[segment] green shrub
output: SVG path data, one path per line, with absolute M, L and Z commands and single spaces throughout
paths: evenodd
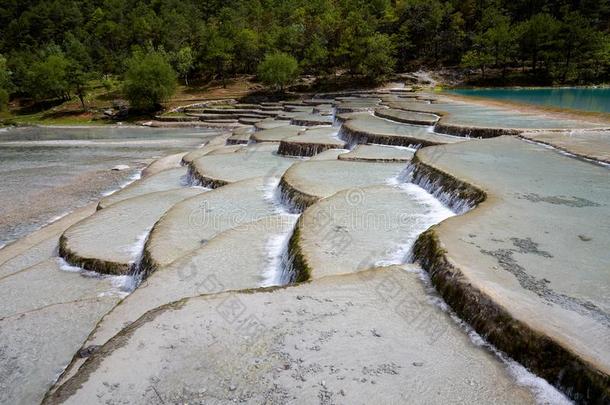
M 285 87 L 293 82 L 298 76 L 298 63 L 296 59 L 288 54 L 280 52 L 266 55 L 264 59 L 258 66 L 258 78 L 264 83 L 283 91 Z
M 168 62 L 163 55 L 157 52 L 151 52 L 147 54 L 136 53 L 127 63 L 128 67 L 123 85 L 123 90 L 125 97 L 129 100 L 131 107 L 140 110 L 151 110 L 158 109 L 161 103 L 166 101 L 174 94 L 176 87 L 176 74 Z

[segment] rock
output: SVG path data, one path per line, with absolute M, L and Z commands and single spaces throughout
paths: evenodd
M 111 169 L 113 171 L 122 171 L 130 169 L 130 166 L 122 164 L 116 166 Z

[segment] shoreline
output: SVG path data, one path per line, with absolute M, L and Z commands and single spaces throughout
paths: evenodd
M 462 84 L 458 85 L 449 85 L 443 86 L 449 89 L 568 89 L 572 88 L 581 89 L 605 89 L 610 88 L 610 84 L 602 84 L 596 85 L 592 84 L 586 85 L 548 85 L 546 86 L 542 85 L 522 86 L 518 85 L 496 86 L 481 86 L 473 85 Z
M 514 101 L 502 100 L 476 96 L 453 94 L 447 93 L 443 91 L 439 92 L 431 91 L 424 94 L 445 97 L 452 101 L 465 102 L 486 106 L 509 108 L 514 109 L 518 112 L 529 113 L 538 113 L 547 115 L 551 114 L 555 117 L 559 118 L 589 122 L 598 124 L 607 124 L 610 128 L 610 113 L 587 111 L 583 111 L 574 109 L 549 106 L 545 106 Z

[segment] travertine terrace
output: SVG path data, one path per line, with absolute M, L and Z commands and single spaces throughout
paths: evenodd
M 609 312 L 610 178 L 607 166 L 610 124 L 511 109 L 399 89 L 385 89 L 329 95 L 321 94 L 272 103 L 244 104 L 230 99 L 192 105 L 158 117 L 150 126 L 218 127 L 219 135 L 198 148 L 156 160 L 143 172 L 142 179 L 0 250 L 0 357 L 8 359 L 0 367 L 0 402 L 5 403 L 252 403 L 346 403 L 441 403 L 604 403 L 610 400 L 610 317 Z

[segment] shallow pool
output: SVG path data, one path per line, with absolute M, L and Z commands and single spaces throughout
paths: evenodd
M 158 129 L 129 127 L 123 128 L 41 128 L 20 128 L 0 130 L 0 246 L 28 234 L 42 225 L 92 201 L 97 201 L 103 193 L 116 189 L 135 178 L 139 171 L 153 159 L 170 154 L 194 149 L 216 132 L 203 129 Z M 120 164 L 127 165 L 131 168 L 124 171 L 111 171 L 113 167 Z

